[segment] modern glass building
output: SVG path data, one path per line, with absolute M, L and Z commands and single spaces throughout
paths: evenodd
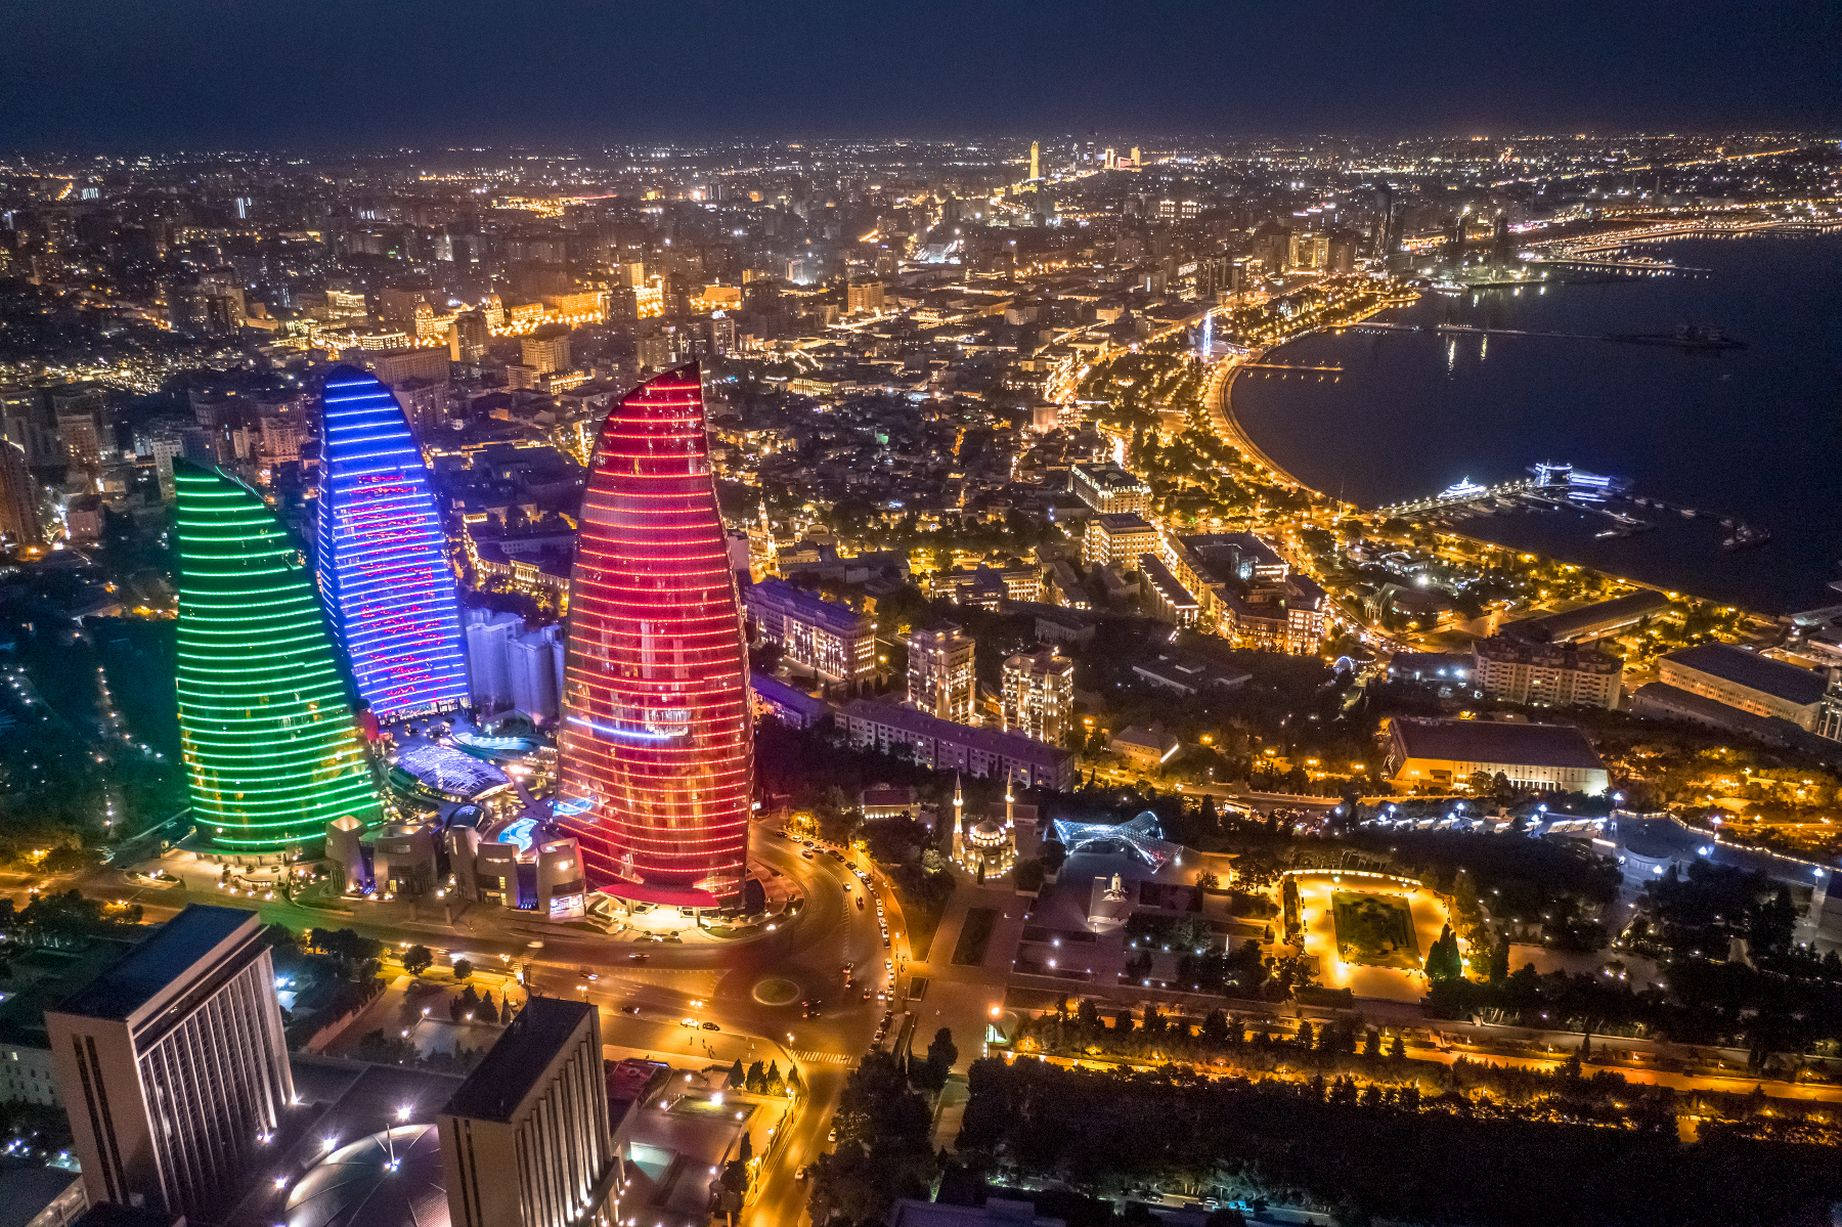
M 468 700 L 468 684 L 453 574 L 446 557 L 446 542 L 424 462 L 401 408 L 389 389 L 369 373 L 341 365 L 328 374 L 323 389 L 323 454 L 316 565 L 320 591 L 333 632 L 348 657 L 357 694 L 381 721 L 459 707 Z
M 624 397 L 600 429 L 585 491 L 571 585 L 557 813 L 580 842 L 590 888 L 623 897 L 694 908 L 737 903 L 743 887 L 753 771 L 746 651 L 735 578 L 727 555 L 711 466 L 699 370 L 695 363 L 657 375 Z
M 368 824 L 381 820 L 381 809 L 329 634 L 297 548 L 259 495 L 218 470 L 175 462 L 179 605 L 176 678 L 183 753 L 194 821 L 223 852 L 272 853 L 320 841 L 330 821 L 349 814 Z

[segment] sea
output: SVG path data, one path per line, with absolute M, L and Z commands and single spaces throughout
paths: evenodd
M 1458 520 L 1465 532 L 1766 613 L 1783 613 L 1842 603 L 1831 583 L 1842 578 L 1842 235 L 1768 235 L 1646 243 L 1631 250 L 1675 262 L 1678 273 L 1430 295 L 1376 319 L 1396 325 L 1466 325 L 1496 331 L 1463 334 L 1359 328 L 1310 335 L 1268 354 L 1267 361 L 1342 368 L 1341 374 L 1249 370 L 1234 382 L 1234 410 L 1243 429 L 1275 462 L 1311 486 L 1368 507 L 1432 495 L 1463 479 L 1489 484 L 1526 475 L 1532 464 L 1548 460 L 1631 481 L 1633 497 L 1664 502 L 1662 510 L 1622 501 L 1617 508 L 1649 526 L 1628 536 L 1603 536 L 1614 523 L 1598 512 L 1521 508 Z M 1714 328 L 1745 347 L 1706 351 L 1616 342 L 1610 334 L 1672 334 L 1685 325 Z M 1764 544 L 1723 550 L 1737 523 L 1770 533 Z

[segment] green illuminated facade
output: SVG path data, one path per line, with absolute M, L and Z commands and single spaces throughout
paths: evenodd
M 259 495 L 218 471 L 178 462 L 175 466 L 179 591 L 177 670 L 178 709 L 193 818 L 221 851 L 264 855 L 321 841 L 328 822 L 349 814 L 368 824 L 381 819 L 380 804 L 331 640 L 316 598 L 311 573 L 301 564 L 294 544 Z

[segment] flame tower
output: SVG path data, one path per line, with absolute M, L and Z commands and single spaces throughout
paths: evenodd
M 611 412 L 599 432 L 585 490 L 571 587 L 557 813 L 580 841 L 589 886 L 621 897 L 693 907 L 733 904 L 742 892 L 754 774 L 745 644 L 735 578 L 728 559 L 710 460 L 699 368 L 694 363 L 662 373 L 632 390 Z
M 380 720 L 463 706 L 470 697 L 453 574 L 445 557 L 446 543 L 424 461 L 396 398 L 375 376 L 348 366 L 330 371 L 323 388 L 324 467 L 318 516 L 317 580 L 332 629 L 348 657 L 358 695 Z
M 179 461 L 175 465 L 179 605 L 176 682 L 183 753 L 194 820 L 224 852 L 273 853 L 320 840 L 328 822 L 350 814 L 369 824 L 383 817 L 333 646 L 296 547 L 259 495 L 220 472 Z

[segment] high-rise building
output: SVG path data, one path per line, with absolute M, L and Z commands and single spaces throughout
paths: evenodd
M 1006 659 L 1002 671 L 1002 705 L 1004 729 L 1050 744 L 1060 744 L 1068 732 L 1073 716 L 1074 663 L 1051 647 L 1032 653 L 1021 653 Z
M 298 550 L 259 495 L 220 472 L 181 461 L 175 463 L 178 582 L 177 668 L 178 715 L 193 819 L 220 850 L 253 854 L 277 853 L 320 840 L 328 822 L 348 814 L 368 823 L 381 819 L 380 807 L 329 633 Z
M 907 700 L 910 706 L 944 720 L 969 725 L 975 723 L 976 679 L 974 668 L 975 642 L 957 627 L 947 624 L 916 628 L 908 637 Z
M 446 541 L 423 459 L 397 400 L 375 376 L 343 365 L 328 373 L 323 390 L 323 456 L 316 561 L 319 587 L 331 627 L 349 662 L 358 695 L 379 720 L 461 707 L 467 702 L 468 688 L 453 574 L 446 557 Z
M 1038 141 L 1031 141 L 1029 156 L 1029 180 L 1036 181 L 1041 178 L 1040 159 L 1040 146 Z
M 571 358 L 571 342 L 568 330 L 559 326 L 551 326 L 521 340 L 522 364 L 531 368 L 539 376 L 569 370 Z
M 38 487 L 29 470 L 24 450 L 11 440 L 0 439 L 0 541 L 15 546 L 41 545 L 43 537 L 38 508 L 39 500 Z
M 617 1215 L 622 1166 L 612 1136 L 597 1009 L 593 1004 L 533 996 L 437 1117 L 450 1216 L 455 1227 L 611 1227 Z
M 651 378 L 624 397 L 605 419 L 590 463 L 570 591 L 557 812 L 580 841 L 591 887 L 619 895 L 701 908 L 737 900 L 744 885 L 753 767 L 746 651 L 739 601 L 716 496 L 698 366 L 694 362 Z
M 847 287 L 847 300 L 846 305 L 848 314 L 873 314 L 882 312 L 885 308 L 885 287 L 881 281 L 871 280 L 854 282 Z
M 55 1074 L 91 1202 L 143 1207 L 208 1223 L 246 1191 L 245 1182 L 295 1096 L 275 986 L 272 957 L 257 915 L 241 909 L 193 904 L 46 1016 Z
M 484 357 L 490 337 L 489 327 L 485 316 L 478 310 L 460 313 L 449 326 L 448 335 L 449 359 L 454 362 L 476 364 Z

